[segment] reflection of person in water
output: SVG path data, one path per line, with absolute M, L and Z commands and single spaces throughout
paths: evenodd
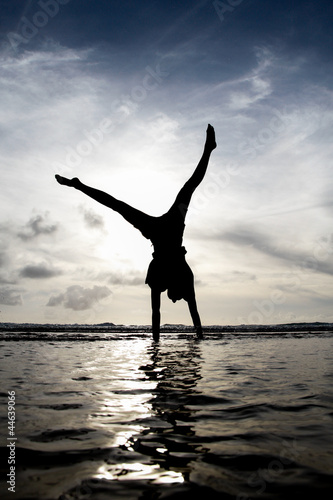
M 188 304 L 190 313 L 198 337 L 202 338 L 202 327 L 196 303 L 193 274 L 185 259 L 186 249 L 181 245 L 185 226 L 184 222 L 189 204 L 194 191 L 204 178 L 211 153 L 216 147 L 214 127 L 208 125 L 205 145 L 202 156 L 193 174 L 181 189 L 169 211 L 158 217 L 148 215 L 115 198 L 108 194 L 83 184 L 78 178 L 69 179 L 56 175 L 56 179 L 60 184 L 76 188 L 100 203 L 118 212 L 130 223 L 142 233 L 145 238 L 150 239 L 154 247 L 153 259 L 149 265 L 146 282 L 151 287 L 152 318 L 153 338 L 158 341 L 160 328 L 160 294 L 167 289 L 168 297 L 174 302 L 183 298 Z
M 173 344 L 167 343 L 162 345 L 155 343 L 147 348 L 150 360 L 146 365 L 140 366 L 139 370 L 142 370 L 151 384 L 151 398 L 147 402 L 151 407 L 148 417 L 140 422 L 144 430 L 139 434 L 132 436 L 130 444 L 137 452 L 151 457 L 153 463 L 158 463 L 161 470 L 181 472 L 182 476 L 188 478 L 195 462 L 203 457 L 204 452 L 199 443 L 200 438 L 196 434 L 196 427 L 197 413 L 209 402 L 209 398 L 202 393 L 199 385 L 202 378 L 201 370 L 203 362 L 200 346 L 195 342 L 189 342 L 185 344 Z M 186 494 L 184 498 L 193 498 Z M 191 488 L 191 484 L 187 484 L 187 488 Z

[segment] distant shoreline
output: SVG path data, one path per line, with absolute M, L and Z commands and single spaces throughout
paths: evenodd
M 15 323 L 0 323 L 0 332 L 27 332 L 31 333 L 46 332 L 97 332 L 101 333 L 132 332 L 151 332 L 151 326 L 147 325 L 117 325 L 112 323 L 92 324 L 55 324 Z M 292 323 L 265 325 L 210 325 L 203 327 L 205 333 L 245 333 L 249 332 L 264 333 L 270 333 L 277 332 L 281 333 L 300 332 L 316 333 L 333 331 L 333 323 L 315 322 L 311 323 Z M 161 326 L 161 332 L 170 332 L 189 333 L 193 332 L 193 327 L 180 324 L 166 324 Z

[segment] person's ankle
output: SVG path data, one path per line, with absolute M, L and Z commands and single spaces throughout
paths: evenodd
M 210 156 L 210 155 L 214 148 L 213 149 L 210 145 L 206 144 L 205 143 L 204 150 L 204 154 Z
M 75 189 L 79 189 L 81 184 L 81 183 L 79 179 L 75 177 L 75 178 L 72 179 L 72 185 Z

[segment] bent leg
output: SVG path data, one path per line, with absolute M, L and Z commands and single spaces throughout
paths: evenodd
M 149 228 L 151 217 L 143 212 L 140 211 L 104 192 L 86 185 L 81 182 L 78 178 L 69 179 L 56 175 L 55 177 L 60 184 L 72 187 L 82 192 L 94 200 L 119 213 L 131 224 L 142 232 L 142 233 L 148 239 L 147 231 Z
M 186 214 L 192 195 L 195 190 L 204 178 L 208 165 L 211 153 L 216 147 L 215 136 L 215 132 L 213 127 L 209 124 L 207 128 L 206 135 L 206 140 L 203 153 L 201 158 L 194 172 L 190 178 L 179 192 L 173 205 L 170 210 L 176 207 L 182 213 L 184 218 Z
M 152 317 L 152 327 L 153 337 L 155 341 L 159 341 L 160 329 L 160 304 L 161 300 L 160 299 L 161 295 L 160 291 L 155 289 L 151 289 L 151 295 Z

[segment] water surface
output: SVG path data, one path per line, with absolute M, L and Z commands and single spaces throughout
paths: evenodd
M 71 339 L 67 334 L 61 338 L 1 342 L 1 430 L 4 438 L 1 449 L 3 478 L 6 472 L 7 391 L 16 391 L 16 494 L 8 492 L 6 484 L 2 482 L 2 498 L 71 499 L 193 498 L 193 492 L 209 495 L 210 499 L 291 498 L 307 493 L 328 499 L 333 491 L 333 399 L 332 392 L 333 368 L 332 333 L 317 335 L 302 333 L 290 335 L 230 334 L 213 334 L 198 342 L 190 335 L 165 334 L 157 345 L 148 334 L 116 334 L 111 340 L 101 336 L 93 342 Z

